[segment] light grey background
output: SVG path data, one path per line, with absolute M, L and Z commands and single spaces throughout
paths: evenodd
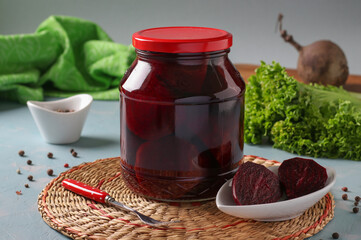
M 296 68 L 298 53 L 291 45 L 284 43 L 275 29 L 278 13 L 282 12 L 284 16 L 284 28 L 288 30 L 300 44 L 307 45 L 317 40 L 328 39 L 338 44 L 344 51 L 348 60 L 351 74 L 361 74 L 361 0 L 355 0 L 237 0 L 126 0 L 0 0 L 0 34 L 9 34 L 30 33 L 35 31 L 38 25 L 50 15 L 67 15 L 87 19 L 97 23 L 117 42 L 125 44 L 131 44 L 131 36 L 133 32 L 146 28 L 164 26 L 179 26 L 183 25 L 212 27 L 224 29 L 232 33 L 235 38 L 230 57 L 234 63 L 246 63 L 257 64 L 262 60 L 269 62 L 275 60 L 287 67 Z

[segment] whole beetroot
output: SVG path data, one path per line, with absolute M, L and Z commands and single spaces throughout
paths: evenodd
M 328 40 L 320 40 L 306 46 L 302 46 L 293 39 L 292 35 L 289 35 L 286 30 L 282 30 L 282 21 L 283 15 L 280 13 L 278 20 L 279 30 L 283 39 L 295 47 L 299 53 L 297 68 L 297 73 L 303 82 L 308 83 L 316 83 L 324 85 L 330 85 L 339 86 L 344 85 L 348 77 L 349 72 L 346 57 L 341 48 L 336 44 Z
M 276 202 L 281 198 L 282 194 L 281 188 L 278 176 L 274 173 L 262 165 L 251 162 L 248 162 L 241 164 L 234 177 L 232 181 L 232 191 L 233 197 L 235 201 L 238 205 L 245 205 L 260 204 Z
M 278 170 L 279 179 L 285 190 L 287 197 L 290 199 L 302 196 L 316 191 L 324 187 L 327 179 L 328 178 L 326 169 L 311 159 L 306 159 L 297 157 L 283 161 Z

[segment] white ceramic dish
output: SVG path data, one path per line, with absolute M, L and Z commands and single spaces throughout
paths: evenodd
M 92 96 L 85 94 L 80 94 L 67 98 L 54 101 L 28 101 L 27 104 L 35 122 L 42 136 L 48 143 L 57 144 L 65 144 L 74 142 L 79 139 L 90 107 L 93 100 Z M 58 110 L 70 110 L 73 112 L 58 112 Z
M 259 221 L 282 221 L 294 218 L 302 214 L 316 203 L 326 194 L 330 191 L 336 180 L 336 175 L 335 170 L 329 167 L 326 167 L 328 178 L 326 182 L 325 187 L 315 192 L 294 199 L 286 200 L 282 199 L 278 202 L 266 204 L 248 205 L 237 205 L 234 201 L 232 194 L 232 179 L 226 182 L 220 189 L 216 197 L 216 206 L 223 212 L 236 217 L 252 219 Z M 278 174 L 278 166 L 273 166 L 268 169 Z

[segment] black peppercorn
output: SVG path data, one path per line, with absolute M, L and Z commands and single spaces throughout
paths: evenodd
M 358 207 L 354 207 L 353 210 L 354 213 L 358 213 L 359 212 L 359 208 Z
M 338 239 L 339 238 L 339 234 L 336 232 L 332 234 L 332 238 L 334 239 Z
M 52 169 L 48 169 L 47 172 L 48 175 L 51 176 L 53 175 L 53 170 Z
M 53 153 L 49 152 L 47 156 L 49 158 L 53 158 Z
M 24 156 L 25 152 L 22 150 L 21 150 L 18 152 L 19 156 Z
M 71 150 L 70 148 L 70 153 L 73 153 L 74 151 L 73 147 Z
M 24 184 L 25 188 L 29 188 L 29 184 L 25 184 L 25 186 Z
M 73 151 L 72 154 L 73 157 L 77 157 L 77 152 Z
M 32 161 L 31 160 L 27 160 L 27 164 L 30 165 L 32 165 Z
M 342 197 L 343 200 L 347 200 L 348 199 L 348 195 L 347 194 L 343 194 Z
M 354 206 L 358 206 L 359 202 L 355 201 L 354 204 Z
M 342 191 L 347 192 L 348 190 L 348 188 L 346 187 L 342 187 Z
M 29 175 L 28 178 L 29 181 L 33 181 L 33 176 L 31 175 Z
M 360 200 L 360 196 L 356 196 L 355 199 L 356 202 L 359 202 Z

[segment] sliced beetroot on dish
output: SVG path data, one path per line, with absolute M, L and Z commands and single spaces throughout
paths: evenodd
M 232 189 L 233 197 L 235 201 L 238 205 L 245 205 L 262 204 L 276 202 L 281 198 L 282 194 L 281 188 L 278 176 L 274 173 L 262 165 L 251 162 L 248 162 L 241 164 L 234 177 L 232 183 Z
M 311 159 L 306 159 L 297 157 L 291 159 L 285 160 L 281 165 L 278 170 L 278 174 L 280 181 L 284 188 L 287 196 L 290 199 L 302 196 L 316 191 L 324 187 L 327 179 L 328 178 L 326 169 Z

